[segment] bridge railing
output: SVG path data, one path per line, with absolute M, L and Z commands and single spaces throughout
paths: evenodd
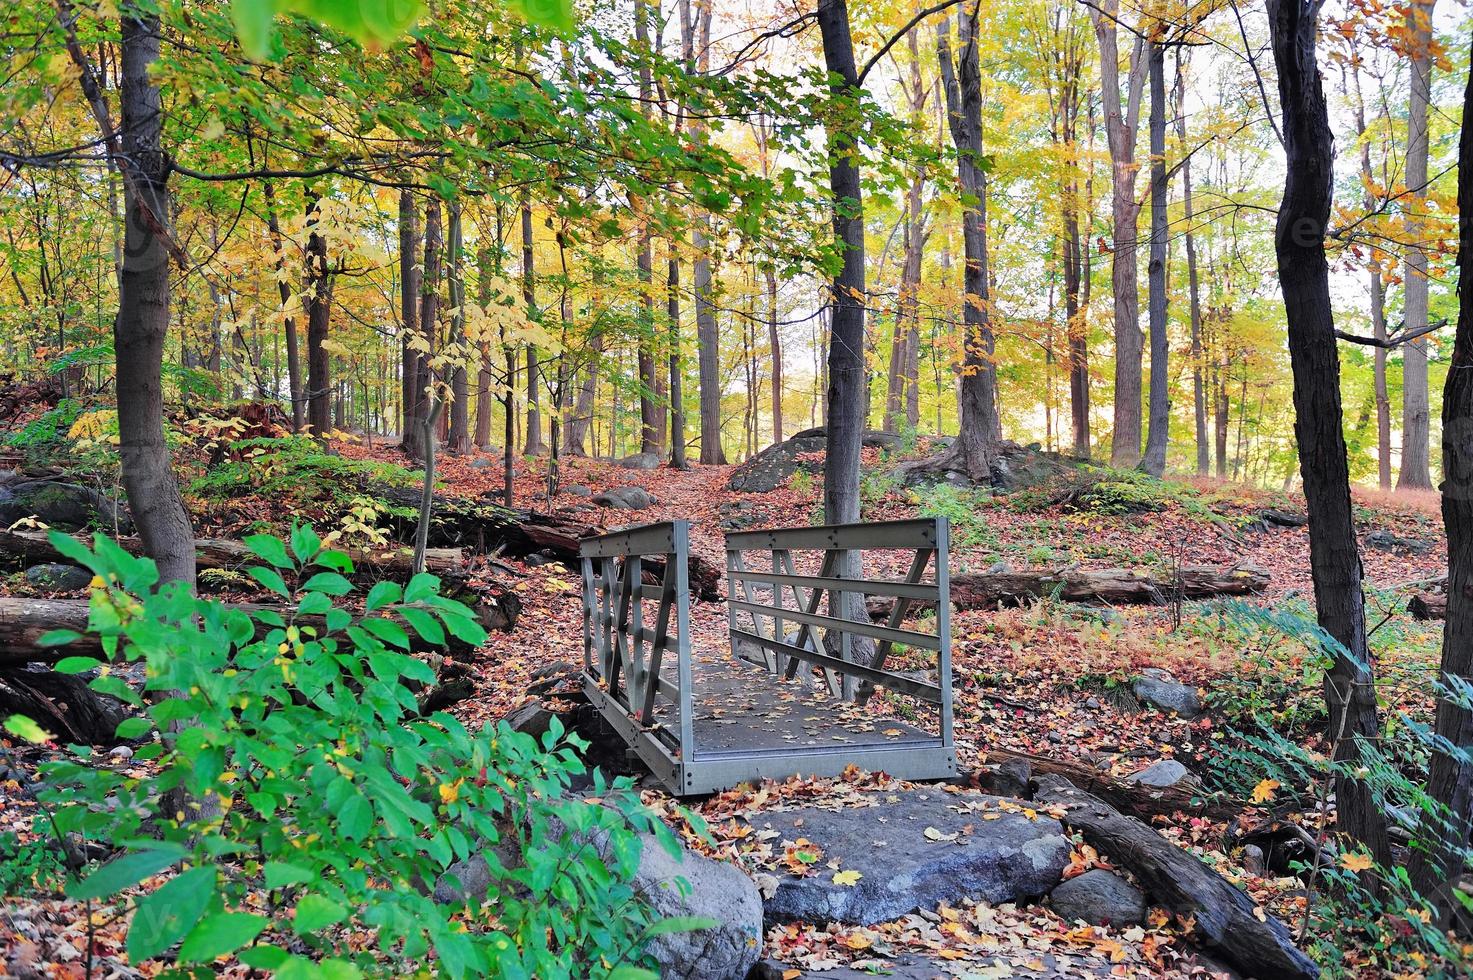
M 940 743 L 949 751 L 952 747 L 951 653 L 949 583 L 949 525 L 944 518 L 751 531 L 726 535 L 729 627 L 733 652 L 790 681 L 800 676 L 805 667 L 835 695 L 848 700 L 870 696 L 876 687 L 912 697 L 932 706 L 938 718 Z M 909 566 L 903 579 L 866 570 L 866 558 L 898 551 L 899 566 Z M 934 609 L 934 630 L 902 627 L 911 611 Z M 870 596 L 891 600 L 884 625 L 873 623 L 865 608 Z M 906 651 L 910 669 L 889 668 L 897 649 Z M 914 664 L 917 650 L 928 653 L 925 663 Z M 811 568 L 817 562 L 816 571 L 801 572 L 800 562 Z

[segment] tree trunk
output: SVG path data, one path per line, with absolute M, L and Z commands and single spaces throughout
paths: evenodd
M 1373 380 L 1377 427 L 1378 486 L 1383 490 L 1391 488 L 1391 424 L 1386 372 L 1388 349 L 1382 345 L 1373 350 Z M 1365 207 L 1369 213 L 1377 206 L 1371 189 L 1374 179 L 1366 112 L 1358 62 L 1352 61 L 1348 69 L 1354 85 L 1355 122 L 1360 151 L 1360 175 L 1366 190 Z M 1387 338 L 1385 311 L 1385 290 L 1380 259 L 1373 248 L 1368 263 L 1368 282 L 1370 297 L 1370 313 L 1373 338 L 1384 342 Z
M 904 254 L 899 285 L 897 309 L 894 321 L 884 424 L 885 431 L 898 432 L 902 421 L 909 421 L 907 409 L 914 380 L 910 373 L 913 337 L 918 333 L 919 293 L 926 235 L 922 211 L 923 176 L 918 172 L 912 177 L 907 193 L 904 219 Z
M 765 270 L 768 323 L 768 337 L 771 361 L 771 395 L 773 443 L 781 442 L 784 437 L 783 408 L 783 350 L 779 330 L 779 315 L 777 306 L 778 292 L 775 268 L 769 265 Z
M 1151 158 L 1151 224 L 1148 275 L 1149 322 L 1151 353 L 1148 431 L 1146 451 L 1140 467 L 1148 473 L 1159 477 L 1164 473 L 1169 442 L 1170 417 L 1167 321 L 1167 244 L 1168 224 L 1167 177 L 1165 159 L 1166 98 L 1164 77 L 1165 47 L 1157 40 L 1148 45 L 1151 100 L 1149 135 Z
M 526 425 L 524 455 L 538 456 L 545 448 L 542 435 L 540 396 L 540 376 L 539 353 L 535 345 L 529 344 L 525 354 L 526 377 Z M 537 307 L 534 260 L 534 242 L 530 194 L 524 190 L 520 201 L 520 218 L 523 297 L 529 319 L 537 320 L 541 317 Z
M 490 348 L 484 341 L 480 346 L 478 361 L 476 410 L 474 440 L 476 447 L 484 451 L 491 446 L 491 425 L 492 389 L 496 378 L 490 367 Z M 490 245 L 482 245 L 477 254 L 478 286 L 478 301 L 483 308 L 489 307 L 492 300 L 490 273 L 493 267 L 492 253 Z
M 1207 387 L 1204 375 L 1203 329 L 1194 224 L 1191 172 L 1191 157 L 1187 154 L 1181 166 L 1185 231 L 1185 244 L 1188 284 L 1193 389 L 1194 427 L 1197 476 L 1209 475 L 1211 446 L 1208 431 Z M 1176 84 L 1177 130 L 1179 139 L 1186 153 L 1185 59 L 1179 51 Z
M 1114 300 L 1115 380 L 1111 464 L 1119 468 L 1134 467 L 1141 459 L 1141 372 L 1143 340 L 1138 323 L 1137 223 L 1140 210 L 1135 198 L 1137 167 L 1135 153 L 1145 68 L 1143 39 L 1138 38 L 1131 58 L 1124 91 L 1120 85 L 1117 20 L 1120 6 L 1118 0 L 1105 0 L 1100 8 L 1090 8 L 1099 46 L 1105 126 L 1112 166 L 1112 287 Z
M 430 450 L 425 425 L 437 400 L 430 364 L 430 355 L 436 348 L 440 298 L 439 293 L 443 262 L 443 238 L 441 205 L 438 198 L 427 199 L 423 237 L 423 261 L 420 283 L 419 326 L 426 352 L 416 358 L 416 407 L 410 428 L 414 431 L 415 459 L 424 462 Z
M 164 431 L 162 364 L 170 313 L 169 240 L 171 207 L 168 187 L 169 157 L 162 146 L 163 117 L 160 93 L 149 74 L 160 53 L 161 22 L 153 7 L 125 1 L 121 17 L 120 147 L 128 176 L 124 182 L 125 236 L 114 337 L 121 474 L 132 515 L 149 556 L 156 562 L 162 582 L 179 580 L 193 587 L 196 572 L 191 522 L 178 487 Z
M 679 259 L 672 241 L 667 266 L 667 311 L 669 330 L 669 345 L 668 364 L 670 411 L 670 466 L 675 469 L 684 469 L 688 467 L 685 432 L 683 344 L 680 325 L 680 266 Z
M 1422 219 L 1426 210 L 1428 154 L 1428 112 L 1432 66 L 1432 18 L 1435 0 L 1415 0 L 1406 7 L 1411 60 L 1406 167 L 1406 185 L 1409 195 L 1406 207 L 1407 252 L 1405 257 L 1404 314 L 1406 330 L 1415 334 L 1428 324 L 1427 254 L 1422 244 L 1425 233 Z M 1428 381 L 1428 336 L 1419 337 L 1403 346 L 1403 413 L 1401 466 L 1397 483 L 1399 488 L 1430 489 L 1430 415 Z
M 405 189 L 400 191 L 399 206 L 400 282 L 401 298 L 401 408 L 400 429 L 402 450 L 412 458 L 418 458 L 418 428 L 415 422 L 419 397 L 419 355 L 410 342 L 419 333 L 419 309 L 422 271 L 415 257 L 419 247 L 415 201 L 412 191 Z
M 972 481 L 982 483 L 990 480 L 998 426 L 991 313 L 986 201 L 987 191 L 983 157 L 980 78 L 977 31 L 978 7 L 968 14 L 965 10 L 958 19 L 959 61 L 952 62 L 950 17 L 937 24 L 937 48 L 950 128 L 958 159 L 958 180 L 964 202 L 963 233 L 965 250 L 963 310 L 963 353 L 958 387 L 960 408 L 958 436 L 945 465 L 965 472 Z
M 1352 511 L 1341 402 L 1339 362 L 1331 305 L 1324 237 L 1331 206 L 1333 171 L 1333 139 L 1316 60 L 1318 3 L 1306 7 L 1297 0 L 1269 0 L 1268 8 L 1288 169 L 1275 234 L 1278 273 L 1285 305 L 1294 388 L 1295 428 L 1310 529 L 1310 559 L 1319 625 L 1338 643 L 1324 682 L 1335 759 L 1346 768 L 1335 776 L 1338 827 L 1367 846 L 1379 862 L 1389 865 L 1390 853 L 1384 816 L 1369 785 L 1352 774 L 1362 756 L 1362 744 L 1380 738 L 1374 678 L 1367 642 L 1361 567 Z
M 709 215 L 702 214 L 692 222 L 693 286 L 697 333 L 700 433 L 700 464 L 724 464 L 726 460 L 721 444 L 721 416 L 720 339 L 712 300 L 713 296 L 711 262 L 709 255 L 711 222 Z M 705 73 L 709 64 L 711 13 L 708 0 L 696 3 L 694 23 L 691 16 L 691 0 L 680 0 L 680 9 L 683 57 L 688 74 Z M 689 131 L 693 142 L 699 144 L 705 141 L 705 125 L 697 115 L 691 120 Z
M 268 228 L 276 254 L 275 265 L 279 295 L 284 315 L 283 325 L 293 432 L 300 432 L 305 420 L 302 377 L 296 317 L 289 312 L 292 296 L 286 257 L 286 244 L 280 228 L 272 183 L 265 181 L 263 187 L 267 208 Z
M 322 440 L 333 429 L 332 404 L 332 384 L 330 380 L 330 356 L 326 344 L 329 329 L 333 292 L 333 278 L 328 259 L 327 238 L 316 229 L 321 215 L 315 198 L 307 209 L 307 226 L 309 234 L 306 252 L 305 290 L 307 297 L 307 417 L 314 436 Z
M 1473 714 L 1448 696 L 1454 677 L 1465 685 L 1473 679 L 1473 288 L 1461 288 L 1458 295 L 1458 316 L 1451 363 L 1444 389 L 1442 416 L 1443 473 L 1442 508 L 1448 546 L 1448 577 L 1446 585 L 1446 616 L 1440 673 L 1444 690 L 1439 692 L 1435 725 L 1437 741 L 1464 754 L 1461 758 L 1439 748 L 1432 751 L 1427 792 L 1435 802 L 1446 808 L 1445 821 L 1423 811 L 1423 847 L 1412 850 L 1410 870 L 1416 891 L 1435 902 L 1443 919 L 1458 906 L 1450 890 L 1458 886 L 1466 861 L 1473 810 L 1473 768 L 1465 761 L 1473 747 Z M 1460 134 L 1458 174 L 1459 282 L 1473 283 L 1473 132 L 1465 127 Z M 1473 80 L 1471 76 L 1464 94 L 1464 117 L 1473 118 Z
M 449 204 L 449 237 L 447 253 L 450 300 L 452 311 L 452 351 L 456 362 L 453 370 L 452 383 L 451 421 L 447 448 L 452 454 L 461 455 L 468 453 L 471 448 L 469 424 L 469 392 L 467 364 L 469 353 L 466 349 L 464 323 L 464 301 L 462 209 L 458 201 Z

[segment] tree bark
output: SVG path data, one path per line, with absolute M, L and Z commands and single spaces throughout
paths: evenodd
M 713 295 L 711 261 L 709 255 L 711 222 L 710 215 L 702 214 L 692 222 L 693 286 L 697 333 L 700 433 L 700 463 L 710 465 L 725 464 L 726 458 L 721 443 L 721 414 L 720 339 L 712 299 Z M 709 65 L 711 12 L 708 0 L 697 0 L 693 21 L 691 0 L 680 0 L 680 9 L 683 57 L 688 74 L 705 74 Z M 689 129 L 692 141 L 700 145 L 706 139 L 704 123 L 699 115 L 692 117 Z
M 1193 386 L 1194 429 L 1197 476 L 1209 475 L 1211 446 L 1208 430 L 1207 392 L 1204 371 L 1203 329 L 1195 235 L 1190 153 L 1183 159 L 1181 167 L 1185 232 L 1184 236 L 1187 269 Z M 1180 143 L 1186 147 L 1185 74 L 1186 61 L 1179 48 L 1176 80 L 1177 132 Z
M 684 469 L 688 467 L 685 430 L 683 342 L 680 323 L 680 262 L 672 241 L 667 264 L 667 311 L 669 331 L 668 367 L 670 410 L 670 466 L 675 469 Z
M 1428 112 L 1432 67 L 1432 18 L 1435 0 L 1413 0 L 1407 7 L 1407 25 L 1411 48 L 1411 60 L 1406 169 L 1407 205 L 1406 228 L 1409 239 L 1405 258 L 1404 297 L 1405 328 L 1410 334 L 1426 328 L 1428 321 L 1428 300 L 1427 255 L 1423 243 L 1426 234 L 1422 218 L 1426 209 L 1428 154 Z M 1428 337 L 1421 336 L 1403 346 L 1403 405 L 1401 466 L 1397 483 L 1398 488 L 1430 489 L 1430 415 L 1428 381 Z
M 447 255 L 450 304 L 453 311 L 451 333 L 453 350 L 456 363 L 453 369 L 451 415 L 447 449 L 453 454 L 463 455 L 471 451 L 471 442 L 469 424 L 469 389 L 467 365 L 468 352 L 465 345 L 462 209 L 458 200 L 449 204 L 449 229 Z
M 540 355 L 535 345 L 528 344 L 525 357 L 526 381 L 526 425 L 524 455 L 538 456 L 546 448 L 543 441 L 540 400 Z M 523 297 L 529 319 L 541 319 L 537 306 L 534 260 L 534 241 L 530 195 L 525 189 L 521 195 L 520 210 L 521 252 Z
M 426 436 L 425 424 L 433 409 L 437 396 L 433 389 L 434 381 L 430 366 L 430 354 L 436 349 L 440 299 L 440 284 L 443 262 L 443 238 L 441 204 L 438 198 L 430 197 L 426 202 L 423 238 L 423 264 L 419 279 L 420 291 L 419 326 L 426 352 L 416 358 L 416 405 L 410 428 L 414 433 L 415 459 L 424 462 L 430 450 Z
M 1167 246 L 1168 223 L 1167 178 L 1165 156 L 1166 101 L 1164 76 L 1165 48 L 1159 40 L 1147 44 L 1151 97 L 1149 127 L 1151 188 L 1150 245 L 1148 271 L 1148 303 L 1151 356 L 1147 444 L 1141 470 L 1160 477 L 1164 472 L 1169 441 L 1170 410 L 1168 361 L 1169 345 L 1167 334 Z
M 480 346 L 477 377 L 477 390 L 474 443 L 476 447 L 484 451 L 491 446 L 491 411 L 493 398 L 492 393 L 495 378 L 490 366 L 490 346 L 483 342 Z M 482 245 L 477 254 L 478 288 L 478 301 L 483 308 L 488 307 L 492 300 L 490 273 L 493 267 L 492 253 L 490 245 Z
M 1319 624 L 1338 644 L 1324 682 L 1335 759 L 1345 768 L 1334 777 L 1338 827 L 1364 844 L 1381 864 L 1389 864 L 1390 852 L 1384 816 L 1369 785 L 1352 774 L 1362 757 L 1362 744 L 1379 738 L 1374 676 L 1367 643 L 1361 565 L 1352 512 L 1341 402 L 1339 361 L 1329 289 L 1324 238 L 1331 206 L 1333 171 L 1333 139 L 1316 59 L 1319 2 L 1305 5 L 1298 0 L 1269 0 L 1268 12 L 1279 91 L 1288 170 L 1275 233 L 1278 274 L 1285 305 L 1294 388 L 1295 428 L 1310 530 L 1310 560 Z
M 1458 172 L 1459 281 L 1458 314 L 1452 358 L 1444 389 L 1442 417 L 1443 480 L 1442 507 L 1448 551 L 1444 637 L 1439 677 L 1446 686 L 1455 678 L 1465 684 L 1473 679 L 1473 289 L 1466 285 L 1473 282 L 1473 131 L 1465 127 L 1460 134 Z M 1444 920 L 1457 904 L 1449 889 L 1457 887 L 1464 868 L 1473 816 L 1473 768 L 1465 761 L 1473 746 L 1473 714 L 1440 691 L 1434 729 L 1439 742 L 1464 754 L 1461 758 L 1439 748 L 1432 751 L 1427 791 L 1434 801 L 1446 808 L 1446 822 L 1423 812 L 1423 848 L 1413 848 L 1410 865 L 1413 884 L 1422 895 L 1434 901 Z M 1471 76 L 1464 93 L 1464 113 L 1473 119 L 1473 80 Z
M 114 337 L 121 473 L 130 509 L 148 554 L 156 561 L 162 581 L 181 581 L 193 587 L 196 573 L 191 522 L 178 487 L 164 431 L 162 362 L 170 315 L 169 248 L 171 205 L 167 181 L 170 163 L 162 144 L 163 115 L 160 93 L 149 74 L 159 55 L 162 26 L 154 7 L 129 1 L 122 5 L 121 26 L 120 146 L 128 177 L 124 181 L 125 236 Z
M 415 421 L 419 396 L 419 356 L 410 341 L 419 331 L 419 310 L 422 270 L 415 258 L 419 248 L 416 207 L 412 190 L 405 189 L 400 191 L 399 206 L 400 283 L 401 299 L 400 331 L 401 343 L 401 399 L 400 426 L 402 450 L 412 458 L 418 458 L 418 428 Z
M 1117 23 L 1119 0 L 1104 0 L 1100 8 L 1090 8 L 1100 51 L 1100 67 L 1105 126 L 1112 166 L 1112 287 L 1114 300 L 1115 380 L 1111 464 L 1122 469 L 1136 466 L 1141 457 L 1141 372 L 1143 341 L 1138 322 L 1139 310 L 1137 251 L 1139 206 L 1134 196 L 1138 169 L 1135 152 L 1145 71 L 1144 40 L 1137 38 L 1123 90 L 1120 82 Z
M 330 380 L 330 359 L 326 344 L 329 330 L 333 292 L 333 277 L 328 260 L 328 245 L 326 237 L 317 230 L 320 214 L 318 201 L 314 199 L 308 206 L 307 215 L 308 240 L 306 252 L 305 290 L 307 295 L 307 417 L 314 436 L 323 440 L 333 428 L 332 405 L 332 384 Z
M 267 223 L 273 246 L 277 253 L 275 264 L 278 290 L 283 312 L 283 326 L 293 432 L 300 432 L 305 421 L 302 374 L 296 318 L 289 310 L 292 299 L 292 290 L 288 278 L 288 264 L 286 260 L 286 244 L 280 228 L 272 183 L 268 180 L 262 184 L 267 205 Z

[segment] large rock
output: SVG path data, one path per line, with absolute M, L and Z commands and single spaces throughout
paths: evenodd
M 661 465 L 661 460 L 658 454 L 652 453 L 636 453 L 618 460 L 618 465 L 625 468 L 639 470 L 655 470 Z
M 654 500 L 647 491 L 639 487 L 621 487 L 604 491 L 592 497 L 592 502 L 601 506 L 621 510 L 642 510 L 648 508 Z
M 1050 902 L 1057 914 L 1067 921 L 1081 920 L 1090 924 L 1116 927 L 1134 925 L 1143 921 L 1146 909 L 1146 899 L 1142 892 L 1123 878 L 1109 871 L 1096 868 L 1061 883 L 1050 894 Z
M 782 442 L 773 444 L 739 465 L 729 478 L 727 486 L 732 492 L 753 493 L 766 493 L 785 485 L 797 471 L 819 472 L 822 468 L 822 460 L 800 458 L 812 454 L 823 454 L 826 450 L 826 429 L 820 426 L 800 431 Z M 863 436 L 863 445 L 894 451 L 901 447 L 902 441 L 899 435 L 876 430 L 867 430 Z
M 752 816 L 754 826 L 775 830 L 781 836 L 771 842 L 776 850 L 803 837 L 822 853 L 807 876 L 784 873 L 765 905 L 768 922 L 804 921 L 867 924 L 893 919 L 910 912 L 968 898 L 996 904 L 1041 897 L 1059 883 L 1071 849 L 1058 821 L 1026 809 L 1027 804 L 978 794 L 953 794 L 936 789 L 875 795 L 877 805 L 833 810 L 811 807 Z M 853 884 L 840 884 L 833 879 L 839 872 L 859 872 Z
M 1173 759 L 1163 759 L 1127 777 L 1127 781 L 1154 788 L 1164 788 L 1173 786 L 1193 778 L 1189 770 L 1181 763 Z
M 1191 718 L 1201 714 L 1201 703 L 1195 686 L 1182 683 L 1167 671 L 1159 668 L 1148 668 L 1133 682 L 1132 691 L 1138 699 L 1164 711 L 1173 711 L 1184 717 Z
M 60 591 L 75 591 L 88 587 L 93 577 L 93 572 L 78 566 L 62 563 L 43 563 L 29 567 L 24 574 L 30 584 L 39 588 Z
M 762 948 L 763 906 L 755 883 L 734 864 L 715 861 L 681 847 L 673 857 L 652 835 L 640 834 L 640 861 L 630 885 L 659 919 L 694 917 L 716 920 L 716 926 L 698 931 L 670 933 L 654 937 L 645 948 L 659 966 L 662 980 L 743 980 L 758 960 Z M 434 886 L 434 898 L 441 903 L 455 903 L 482 898 L 495 882 L 484 856 L 478 855 L 452 865 Z M 607 854 L 607 837 L 592 842 L 602 857 Z M 498 857 L 505 862 L 509 854 L 498 850 Z
M 39 479 L 11 484 L 0 498 L 0 523 L 7 526 L 27 517 L 35 517 L 50 527 L 62 530 L 75 531 L 96 527 L 131 532 L 132 525 L 124 508 L 117 501 L 87 486 L 57 480 Z

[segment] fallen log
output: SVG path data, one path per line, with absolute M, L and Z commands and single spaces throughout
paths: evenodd
M 1182 850 L 1137 819 L 1123 815 L 1107 803 L 1077 788 L 1059 786 L 1040 791 L 1037 800 L 1064 807 L 1063 824 L 1080 832 L 1088 843 L 1131 872 L 1153 900 L 1180 918 L 1195 922 L 1196 936 L 1213 953 L 1246 975 L 1264 980 L 1317 978 L 1319 967 L 1294 945 L 1289 929 L 1192 854 Z
M 411 576 L 413 561 L 412 549 L 396 545 L 379 549 L 345 549 L 355 567 L 350 577 L 360 581 L 392 580 L 403 582 Z M 199 570 L 238 570 L 263 563 L 243 542 L 225 539 L 199 539 L 194 542 Z M 45 532 L 22 530 L 0 530 L 0 552 L 15 555 L 32 563 L 72 561 L 52 546 Z M 434 548 L 426 552 L 426 570 L 452 584 L 466 579 L 467 571 L 463 551 L 458 548 Z M 132 555 L 145 553 L 141 540 L 135 537 L 122 537 L 116 542 Z
M 89 604 L 88 599 L 43 599 L 19 597 L 0 597 L 0 667 L 24 665 L 31 662 L 52 663 L 67 656 L 84 656 L 105 659 L 100 637 L 86 633 Z M 292 608 L 284 605 L 241 603 L 230 606 L 248 612 L 273 611 L 286 621 L 325 630 L 325 617 L 309 615 L 292 616 Z M 421 639 L 413 629 L 407 629 L 414 650 L 421 651 L 444 649 L 456 654 L 470 651 L 468 645 L 447 634 L 445 643 L 437 645 Z M 39 642 L 45 634 L 55 630 L 68 630 L 81 634 L 71 642 L 57 646 L 44 646 Z M 257 636 L 264 636 L 271 628 L 257 623 Z
M 110 696 L 93 691 L 82 677 L 34 666 L 0 669 L 0 717 L 17 714 L 26 716 L 63 742 L 96 745 L 114 745 L 116 727 L 132 713 L 126 704 Z
M 1181 786 L 1152 787 L 1106 773 L 1083 761 L 1062 759 L 994 748 L 986 750 L 984 761 L 989 764 L 1012 762 L 1018 767 L 1026 766 L 1029 773 L 1061 776 L 1086 792 L 1093 793 L 1119 810 L 1143 819 L 1183 812 L 1220 821 L 1233 820 L 1243 808 L 1225 800 Z
M 429 534 L 430 544 L 466 548 L 481 553 L 496 551 L 518 557 L 545 552 L 577 569 L 581 539 L 603 533 L 605 529 L 588 522 L 580 512 L 572 509 L 544 512 L 506 507 L 487 496 L 476 498 L 457 498 L 437 494 L 434 498 Z M 698 555 L 689 556 L 688 575 L 692 594 L 705 601 L 719 601 L 721 569 Z M 419 491 L 373 483 L 365 491 L 400 506 L 419 509 Z M 646 558 L 643 564 L 647 575 L 661 573 L 663 562 Z M 413 521 L 401 518 L 401 526 L 395 528 L 397 535 L 413 534 Z
M 1415 619 L 1424 621 L 1446 619 L 1447 599 L 1446 593 L 1434 592 L 1432 593 L 1418 593 L 1413 595 L 1408 602 L 1408 611 Z
M 1228 595 L 1245 595 L 1260 592 L 1269 585 L 1269 572 L 1252 565 L 1242 564 L 1223 568 L 1187 566 L 1174 573 L 1146 574 L 1122 568 L 1095 570 L 1068 569 L 1060 570 L 1039 569 L 956 574 L 950 577 L 951 600 L 954 608 L 991 610 L 1056 595 L 1064 601 L 1113 605 L 1136 604 L 1164 605 L 1176 598 L 1197 599 Z M 867 607 L 872 617 L 888 616 L 895 599 L 875 595 L 867 600 Z M 912 608 L 924 608 L 924 602 L 912 602 Z

